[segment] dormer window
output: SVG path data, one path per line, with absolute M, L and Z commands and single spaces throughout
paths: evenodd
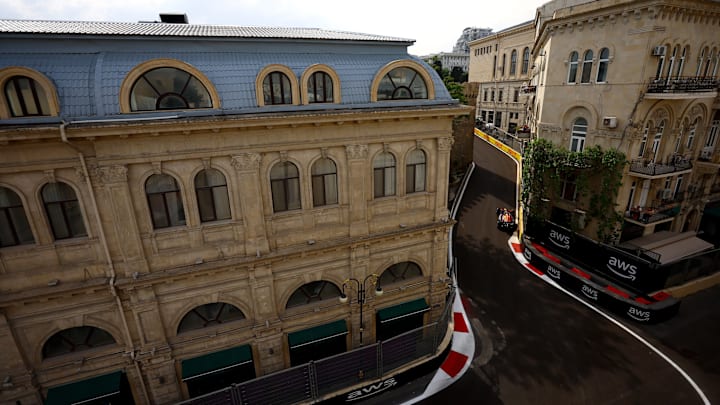
M 416 70 L 406 67 L 400 67 L 389 72 L 381 79 L 377 95 L 378 100 L 422 99 L 428 98 L 427 86 L 423 78 Z
M 50 110 L 47 97 L 43 88 L 36 83 L 35 80 L 25 76 L 14 76 L 6 82 L 4 90 L 7 101 L 12 117 L 37 116 L 48 116 Z
M 202 82 L 188 72 L 172 67 L 162 67 L 150 70 L 141 75 L 133 84 L 130 96 L 131 111 L 179 110 L 186 109 L 209 108 L 213 107 L 209 92 Z

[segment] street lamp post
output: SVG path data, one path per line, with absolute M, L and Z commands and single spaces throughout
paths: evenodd
M 348 297 L 345 292 L 346 290 L 351 288 L 351 281 L 356 283 L 357 301 L 360 307 L 360 344 L 363 345 L 363 332 L 364 328 L 363 317 L 363 309 L 366 297 L 366 285 L 369 280 L 375 287 L 375 295 L 378 296 L 382 295 L 383 291 L 379 283 L 379 276 L 374 273 L 369 275 L 361 282 L 354 278 L 349 278 L 344 281 L 342 287 L 342 293 L 339 299 L 342 304 L 348 302 Z

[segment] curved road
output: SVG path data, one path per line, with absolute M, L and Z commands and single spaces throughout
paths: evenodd
M 467 373 L 451 386 L 421 403 L 432 404 L 703 404 L 702 400 L 687 381 L 662 358 L 620 328 L 566 294 L 541 280 L 516 261 L 508 246 L 508 235 L 495 228 L 495 208 L 501 206 L 514 207 L 516 182 L 516 167 L 513 161 L 481 140 L 475 139 L 474 160 L 477 165 L 464 196 L 458 216 L 455 239 L 455 252 L 458 262 L 458 280 L 460 289 L 466 299 L 467 312 L 476 336 L 476 357 Z

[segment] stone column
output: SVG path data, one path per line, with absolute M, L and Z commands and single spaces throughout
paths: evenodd
M 93 167 L 90 172 L 95 184 L 98 215 L 101 220 L 109 250 L 113 261 L 125 276 L 130 276 L 134 273 L 148 273 L 149 269 L 145 257 L 130 190 L 127 179 L 128 166 L 122 165 Z
M 346 146 L 346 152 L 348 163 L 348 178 L 350 233 L 352 237 L 367 235 L 369 231 L 367 212 L 367 207 L 368 199 L 366 192 L 371 183 L 372 170 L 367 166 L 368 149 L 367 145 L 354 144 Z
M 263 207 L 262 191 L 260 185 L 260 181 L 263 181 L 259 172 L 259 166 L 261 159 L 261 155 L 257 153 L 242 153 L 232 157 L 232 166 L 237 170 L 237 189 L 242 191 L 238 193 L 242 211 L 246 234 L 245 247 L 247 253 L 251 254 L 255 253 L 260 254 L 269 252 L 269 246 L 265 226 Z
M 450 160 L 450 154 L 453 143 L 453 137 L 441 137 L 437 139 L 437 147 L 436 184 L 435 197 L 436 195 L 434 221 L 446 221 L 449 215 L 447 206 Z

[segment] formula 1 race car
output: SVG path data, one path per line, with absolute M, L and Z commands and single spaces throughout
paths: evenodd
M 508 232 L 514 232 L 517 227 L 515 220 L 514 211 L 513 209 L 501 208 L 496 208 L 497 224 L 497 228 L 503 231 Z

